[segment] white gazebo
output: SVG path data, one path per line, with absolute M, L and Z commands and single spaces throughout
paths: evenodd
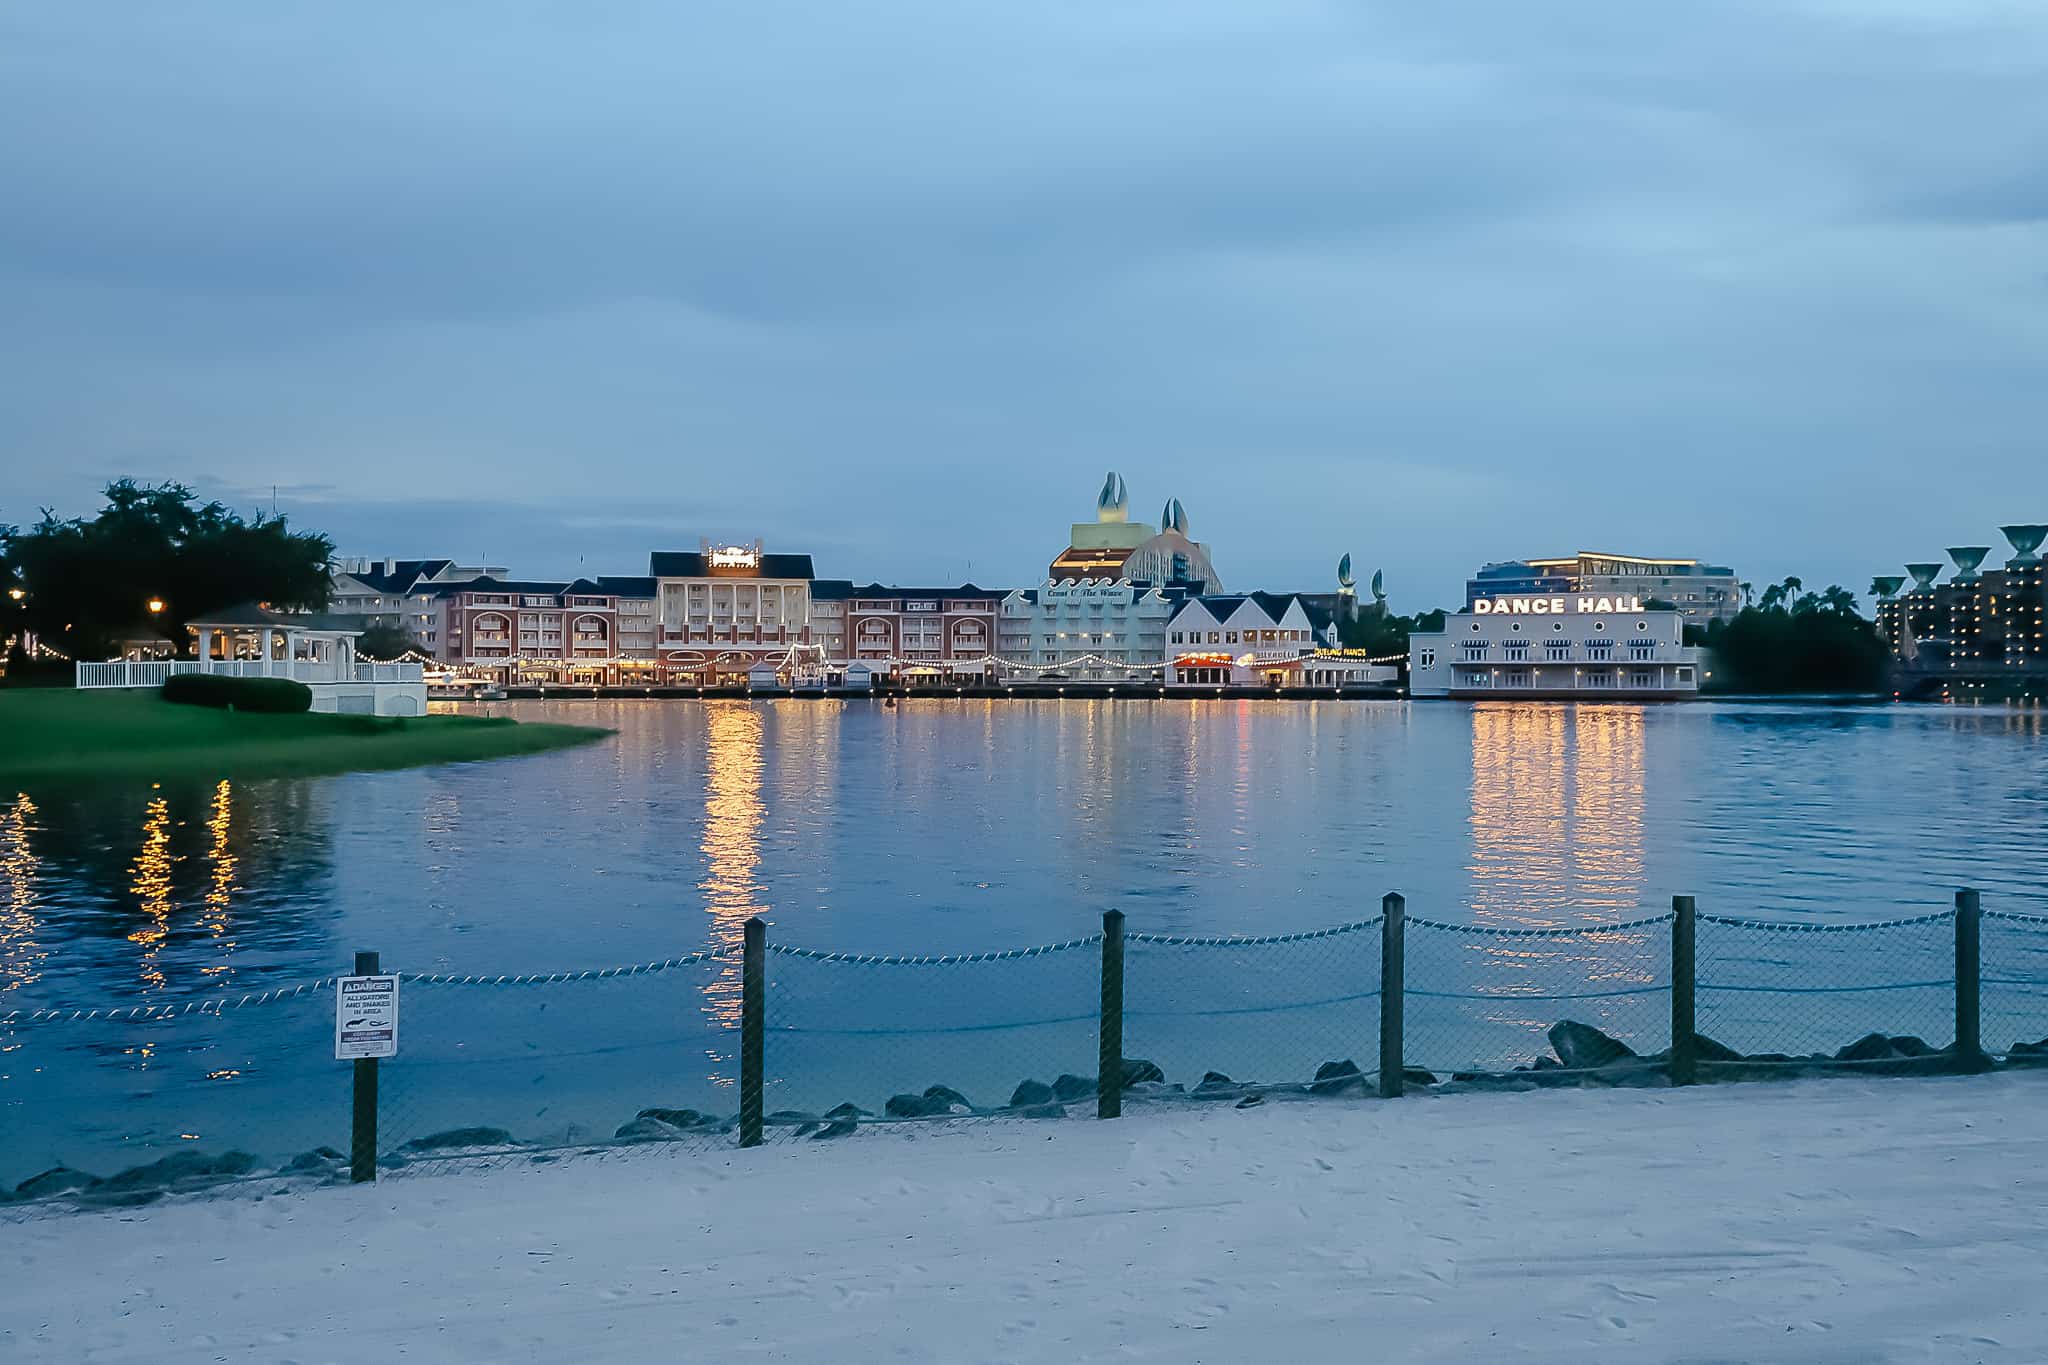
M 310 613 L 282 613 L 254 603 L 205 614 L 186 623 L 197 644 L 195 659 L 132 658 L 76 665 L 79 688 L 142 688 L 159 686 L 170 676 L 187 673 L 291 679 L 305 684 L 313 691 L 313 712 L 399 716 L 425 714 L 426 697 L 421 663 L 368 663 L 357 659 L 355 642 L 362 630 L 358 619 Z

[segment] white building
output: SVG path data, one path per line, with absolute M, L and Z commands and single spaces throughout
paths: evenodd
M 1316 653 L 1318 639 L 1315 625 L 1300 597 L 1289 594 L 1254 593 L 1239 595 L 1208 595 L 1188 598 L 1179 607 L 1167 626 L 1167 657 L 1165 679 L 1168 686 L 1291 685 L 1301 682 L 1303 661 Z
M 1682 644 L 1683 612 L 1646 609 L 1639 595 L 1535 593 L 1502 595 L 1476 601 L 1466 610 L 1447 617 L 1443 631 L 1410 635 L 1410 693 L 1417 698 L 1678 699 L 1696 694 L 1699 683 L 1698 649 Z
M 1168 624 L 1184 594 L 1172 589 L 1119 580 L 1085 578 L 1047 582 L 1036 589 L 1013 590 L 1002 599 L 996 619 L 997 651 L 1006 681 L 1027 683 L 1036 677 L 1054 683 L 1063 681 L 1142 682 L 1162 678 L 1166 661 Z

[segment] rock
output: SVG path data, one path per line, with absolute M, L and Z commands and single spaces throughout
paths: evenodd
M 1326 1062 L 1319 1067 L 1315 1079 L 1309 1087 L 1310 1093 L 1318 1095 L 1337 1094 L 1351 1088 L 1363 1088 L 1364 1079 L 1354 1061 L 1347 1060 Z
M 403 1168 L 410 1164 L 408 1158 L 394 1151 L 377 1159 L 376 1164 L 379 1169 L 388 1170 L 394 1170 Z
M 678 1128 L 685 1128 L 718 1123 L 716 1118 L 688 1108 L 672 1108 L 653 1107 L 640 1110 L 636 1117 L 643 1119 L 651 1118 Z
M 2009 1048 L 2006 1057 L 2007 1064 L 2014 1066 L 2048 1066 L 2048 1038 L 2036 1043 L 2017 1041 Z
M 787 1126 L 802 1127 L 806 1125 L 816 1125 L 822 1122 L 819 1116 L 804 1111 L 781 1110 L 764 1115 L 764 1124 L 772 1126 Z
M 1246 1087 L 1220 1072 L 1210 1071 L 1205 1074 L 1193 1093 L 1195 1098 L 1214 1100 L 1234 1098 L 1244 1094 Z
M 75 1169 L 60 1165 L 28 1178 L 15 1187 L 13 1194 L 20 1199 L 34 1199 L 89 1189 L 102 1183 L 99 1177 Z
M 850 1102 L 845 1102 L 825 1112 L 824 1118 L 830 1120 L 872 1118 L 872 1113 Z
M 1833 1060 L 1854 1062 L 1888 1059 L 1894 1055 L 1892 1041 L 1887 1035 L 1873 1032 L 1846 1046 L 1834 1054 Z
M 1893 1036 L 1891 1043 L 1893 1053 L 1897 1056 L 1911 1058 L 1935 1056 L 1937 1051 L 1917 1036 Z
M 1695 1033 L 1693 1053 L 1696 1061 L 1723 1063 L 1743 1060 L 1742 1054 L 1704 1035 Z
M 1633 1049 L 1593 1027 L 1571 1020 L 1564 1020 L 1552 1026 L 1547 1036 L 1558 1057 L 1568 1069 L 1592 1069 L 1637 1056 Z
M 410 1140 L 399 1147 L 400 1152 L 420 1153 L 464 1148 L 514 1146 L 514 1140 L 507 1130 L 485 1126 L 473 1126 L 450 1129 Z
M 1053 1102 L 1056 1096 L 1052 1086 L 1030 1079 L 1019 1083 L 1009 1100 L 1009 1107 L 1014 1108 L 1043 1105 Z
M 1162 1070 L 1153 1062 L 1143 1059 L 1123 1058 L 1121 1084 L 1126 1089 L 1145 1083 L 1164 1083 L 1165 1077 Z
M 946 1116 L 958 1112 L 969 1112 L 969 1105 L 956 1092 L 942 1086 L 932 1086 L 923 1095 L 901 1094 L 891 1097 L 885 1106 L 885 1111 L 890 1117 L 915 1118 Z
M 1222 1087 L 1229 1087 L 1235 1084 L 1228 1075 L 1213 1070 L 1206 1072 L 1197 1087 L 1197 1091 Z
M 292 1159 L 285 1169 L 292 1172 L 302 1172 L 326 1169 L 347 1159 L 342 1153 L 330 1147 L 322 1146 L 300 1154 Z
M 1039 1119 L 1051 1119 L 1064 1118 L 1066 1114 L 1065 1106 L 1056 1101 L 1018 1107 L 1015 1112 L 1020 1117 Z
M 634 1143 L 675 1140 L 684 1136 L 687 1129 L 650 1116 L 643 1116 L 630 1121 L 615 1130 L 614 1141 L 625 1143 Z
M 1245 1109 L 1262 1105 L 1264 1101 L 1262 1094 L 1254 1093 L 1246 1096 L 1237 1102 L 1234 1107 L 1240 1109 Z
M 1438 1078 L 1431 1072 L 1425 1069 L 1410 1067 L 1404 1067 L 1403 1072 L 1404 1083 L 1408 1085 L 1432 1086 L 1437 1084 Z
M 1052 1086 L 1055 1098 L 1063 1102 L 1069 1102 L 1096 1095 L 1098 1086 L 1095 1078 L 1084 1078 L 1066 1073 L 1057 1077 Z
M 185 1182 L 218 1180 L 243 1175 L 254 1169 L 257 1160 L 248 1153 L 233 1151 L 216 1155 L 194 1150 L 176 1152 L 157 1161 L 127 1169 L 109 1178 L 94 1189 L 111 1193 L 116 1192 L 162 1189 Z
M 858 1119 L 850 1115 L 829 1122 L 810 1135 L 811 1140 L 829 1140 L 849 1135 L 856 1131 L 858 1124 Z

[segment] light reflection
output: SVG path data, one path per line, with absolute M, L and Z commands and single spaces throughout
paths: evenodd
M 170 819 L 168 801 L 160 795 L 151 798 L 145 820 L 142 846 L 132 866 L 131 893 L 137 897 L 147 921 L 129 935 L 130 941 L 144 947 L 140 968 L 143 984 L 153 989 L 162 989 L 166 980 L 156 959 L 170 931 L 173 857 L 170 850 Z
M 1470 887 L 1474 924 L 1558 929 L 1637 916 L 1644 892 L 1645 714 L 1639 706 L 1481 705 L 1473 707 Z M 1485 1010 L 1487 1021 L 1541 1033 L 1565 1011 L 1598 1024 L 1630 999 L 1515 1004 L 1516 996 L 1595 992 L 1654 982 L 1662 951 L 1640 930 L 1531 941 L 1474 936 L 1463 945 L 1481 992 L 1501 995 L 1501 1005 Z
M 40 979 L 40 965 L 47 952 L 34 939 L 39 925 L 33 908 L 40 865 L 29 840 L 38 808 L 26 794 L 19 794 L 0 821 L 0 878 L 5 884 L 5 896 L 0 898 L 0 994 L 29 985 Z
M 222 957 L 221 961 L 200 968 L 200 975 L 209 977 L 223 975 L 231 969 L 225 958 L 236 946 L 229 936 L 229 911 L 233 894 L 238 890 L 235 879 L 238 860 L 231 849 L 232 795 L 230 783 L 223 778 L 216 787 L 207 823 L 210 839 L 208 858 L 212 871 L 200 928 L 211 934 Z
M 735 702 L 713 704 L 707 708 L 706 816 L 701 847 L 707 865 L 700 887 L 713 922 L 713 938 L 718 947 L 737 948 L 743 941 L 745 920 L 767 910 L 759 874 L 764 806 L 761 795 L 763 716 L 751 703 Z M 707 988 L 706 1015 L 718 1024 L 736 1028 L 741 1012 L 741 964 L 737 957 L 726 959 L 717 979 Z

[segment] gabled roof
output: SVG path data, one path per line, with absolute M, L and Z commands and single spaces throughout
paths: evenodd
M 997 599 L 1004 595 L 1000 590 L 983 589 L 971 583 L 963 584 L 956 587 L 898 587 L 871 583 L 864 586 L 850 587 L 850 595 L 857 598 L 934 599 L 973 597 Z M 812 595 L 817 595 L 815 582 Z
M 618 576 L 599 575 L 595 580 L 605 594 L 622 598 L 651 599 L 657 595 L 656 582 L 652 577 Z
M 420 580 L 429 579 L 446 570 L 454 561 L 445 558 L 418 560 L 395 560 L 391 572 L 387 573 L 382 568 L 383 561 L 373 561 L 378 567 L 357 571 L 345 571 L 344 576 L 352 578 L 377 592 L 395 594 L 403 594 L 411 591 Z
M 650 556 L 649 575 L 659 578 L 686 578 L 719 576 L 809 580 L 815 577 L 812 558 L 809 554 L 762 554 L 757 574 L 712 575 L 707 573 L 702 552 L 652 552 Z

